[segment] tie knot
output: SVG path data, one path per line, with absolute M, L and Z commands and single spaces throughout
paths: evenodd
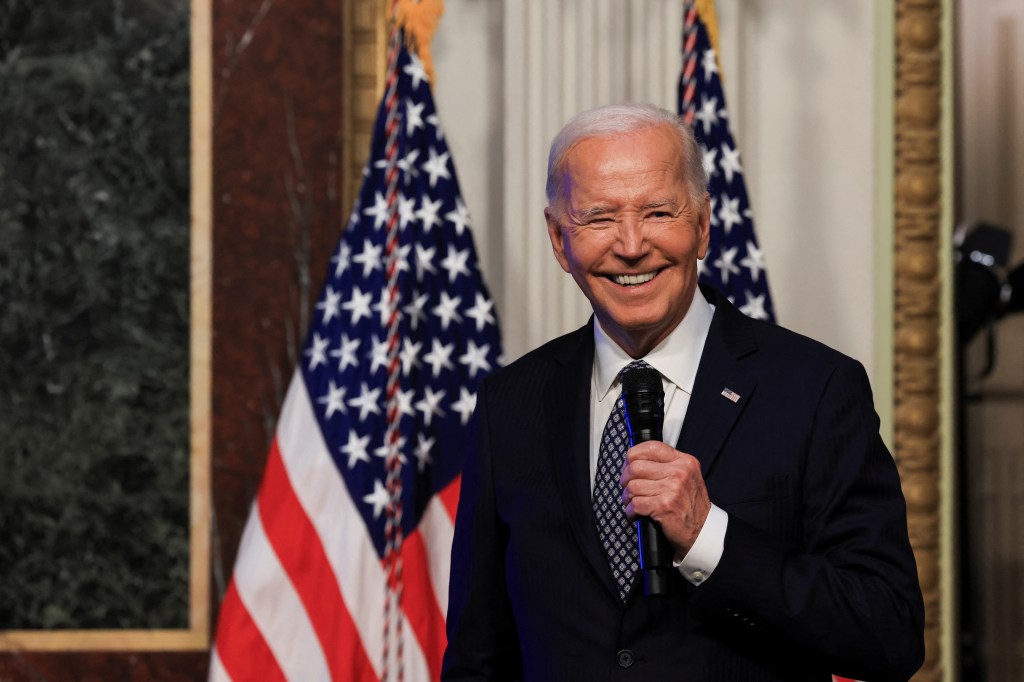
M 650 366 L 643 360 L 633 360 L 624 367 L 619 373 L 617 378 L 621 381 L 624 375 L 635 370 L 644 369 L 650 369 Z

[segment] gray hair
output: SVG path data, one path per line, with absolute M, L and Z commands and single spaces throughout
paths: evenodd
M 549 153 L 546 187 L 548 205 L 553 206 L 562 188 L 561 183 L 562 168 L 568 152 L 577 144 L 587 138 L 615 136 L 657 126 L 669 126 L 677 133 L 683 154 L 680 160 L 680 174 L 687 184 L 691 199 L 698 205 L 702 204 L 706 192 L 707 178 L 703 164 L 703 153 L 694 136 L 692 129 L 677 115 L 667 110 L 649 104 L 635 103 L 600 106 L 583 112 L 570 119 L 552 141 Z

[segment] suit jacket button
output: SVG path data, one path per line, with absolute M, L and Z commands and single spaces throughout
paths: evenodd
M 629 649 L 623 649 L 618 652 L 617 657 L 617 662 L 620 667 L 627 668 L 633 664 L 634 660 L 634 655 Z

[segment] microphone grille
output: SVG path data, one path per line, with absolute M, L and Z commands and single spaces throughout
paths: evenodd
M 628 394 L 637 393 L 644 393 L 663 392 L 661 374 L 656 370 L 648 366 L 649 367 L 635 368 L 629 369 L 622 374 L 622 388 L 623 392 Z

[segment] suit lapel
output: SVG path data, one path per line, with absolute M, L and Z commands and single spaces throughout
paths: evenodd
M 594 352 L 593 333 L 592 322 L 576 332 L 555 359 L 554 376 L 546 382 L 545 409 L 547 416 L 547 433 L 552 435 L 547 456 L 553 465 L 564 512 L 578 547 L 613 597 L 619 599 L 607 557 L 603 550 L 593 519 L 589 457 L 590 439 L 590 391 Z
M 744 316 L 726 299 L 713 290 L 704 289 L 705 295 L 717 307 L 701 358 L 687 412 L 676 448 L 693 455 L 701 462 L 702 474 L 706 479 L 726 439 L 756 388 L 756 380 L 741 368 L 739 359 L 757 350 L 751 321 Z

